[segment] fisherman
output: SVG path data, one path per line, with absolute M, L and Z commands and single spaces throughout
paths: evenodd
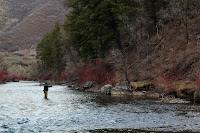
M 47 99 L 48 92 L 48 88 L 53 86 L 51 85 L 47 85 L 47 82 L 45 82 L 44 89 L 45 90 L 43 90 L 45 95 L 45 99 Z

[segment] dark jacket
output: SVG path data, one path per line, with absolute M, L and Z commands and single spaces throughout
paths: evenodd
M 53 86 L 51 85 L 46 85 L 45 83 L 44 88 L 43 92 L 44 91 L 48 91 L 48 88 Z

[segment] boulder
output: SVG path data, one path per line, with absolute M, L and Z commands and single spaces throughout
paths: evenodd
M 112 94 L 111 93 L 112 87 L 112 85 L 108 84 L 106 85 L 104 85 L 101 89 L 101 93 L 108 95 Z
M 132 89 L 129 88 L 131 87 L 129 87 L 127 82 L 124 82 L 116 84 L 116 86 L 112 88 L 111 93 L 111 95 L 132 95 Z
M 92 88 L 93 86 L 94 88 L 95 83 L 91 81 L 86 82 L 82 87 L 84 91 L 85 90 Z

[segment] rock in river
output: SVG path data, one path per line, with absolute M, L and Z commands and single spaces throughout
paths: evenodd
M 94 82 L 90 81 L 87 82 L 82 86 L 83 90 L 86 90 L 91 88 L 94 87 Z
M 101 93 L 109 95 L 111 94 L 112 86 L 113 85 L 108 84 L 106 85 L 104 85 L 101 89 Z

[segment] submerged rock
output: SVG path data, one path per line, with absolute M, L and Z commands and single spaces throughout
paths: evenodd
M 141 98 L 147 98 L 150 99 L 148 98 L 153 99 L 157 99 L 161 96 L 157 93 L 148 91 L 133 91 L 132 94 L 133 96 Z

